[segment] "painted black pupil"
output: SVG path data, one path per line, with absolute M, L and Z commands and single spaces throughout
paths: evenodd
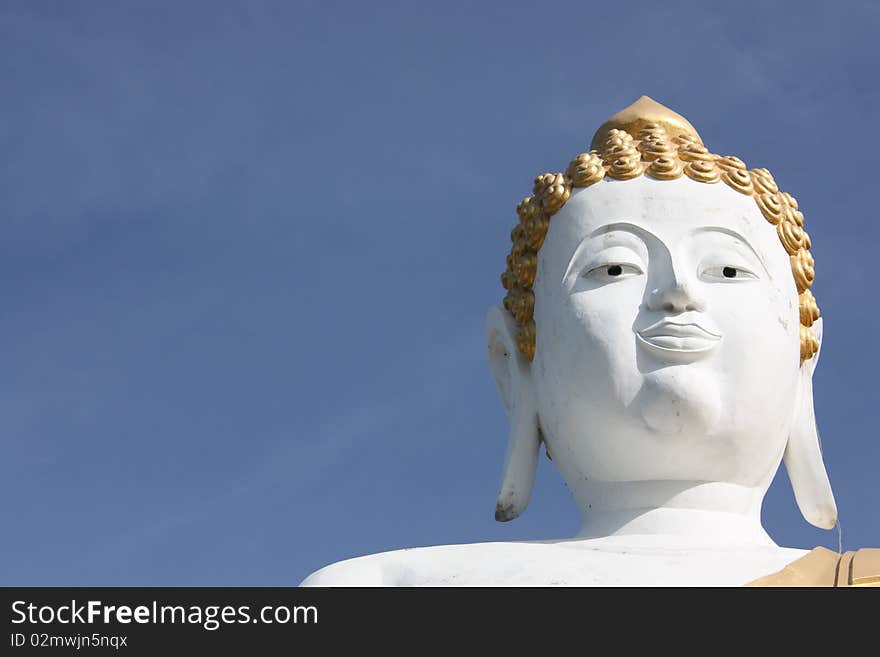
M 622 267 L 619 265 L 613 265 L 608 267 L 607 273 L 611 276 L 618 276 L 622 274 Z
M 729 278 L 735 278 L 737 274 L 737 270 L 732 267 L 724 267 L 722 271 L 724 277 Z

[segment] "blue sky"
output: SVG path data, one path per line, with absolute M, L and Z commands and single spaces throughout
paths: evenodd
M 291 585 L 325 563 L 375 551 L 430 544 L 572 536 L 579 516 L 553 465 L 542 458 L 534 499 L 524 517 L 503 525 L 492 520 L 508 426 L 486 366 L 482 325 L 487 306 L 501 300 L 500 282 L 515 207 L 539 172 L 564 168 L 603 120 L 644 93 L 686 114 L 713 151 L 738 155 L 752 166 L 767 166 L 804 209 L 817 263 L 816 295 L 825 317 L 825 344 L 816 377 L 817 414 L 847 547 L 880 546 L 878 400 L 876 172 L 880 9 L 873 3 L 551 3 L 125 2 L 6 2 L 0 10 L 0 274 L 3 375 L 0 379 L 0 523 L 4 528 L 0 583 L 8 585 Z M 764 502 L 764 525 L 779 544 L 837 547 L 837 533 L 813 529 L 799 515 L 783 468 Z

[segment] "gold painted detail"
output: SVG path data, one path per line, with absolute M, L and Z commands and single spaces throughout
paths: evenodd
M 799 296 L 800 326 L 800 358 L 801 364 L 818 352 L 818 341 L 811 327 L 821 314 L 810 289 L 815 276 L 810 237 L 803 229 L 803 216 L 794 197 L 780 190 L 769 171 L 764 168 L 748 169 L 745 163 L 735 156 L 719 156 L 708 151 L 693 126 L 685 118 L 644 96 L 604 123 L 596 132 L 589 152 L 576 155 L 564 173 L 546 173 L 535 178 L 532 194 L 517 205 L 519 222 L 510 233 L 512 247 L 507 259 L 507 269 L 501 276 L 502 285 L 507 291 L 503 304 L 519 325 L 517 347 L 530 361 L 534 358 L 536 343 L 533 288 L 538 264 L 537 254 L 548 232 L 550 219 L 569 199 L 573 189 L 588 187 L 605 178 L 628 180 L 644 175 L 660 180 L 673 180 L 685 175 L 698 182 L 712 184 L 721 182 L 740 193 L 753 197 L 764 218 L 776 227 L 780 242 L 790 257 L 792 272 Z
M 850 563 L 849 578 L 849 586 L 861 586 L 880 587 L 880 549 L 872 548 L 864 548 L 856 551 Z
M 824 547 L 816 547 L 805 555 L 789 564 L 780 571 L 765 576 L 746 584 L 746 587 L 880 587 L 880 549 L 872 548 L 864 548 L 839 554 Z

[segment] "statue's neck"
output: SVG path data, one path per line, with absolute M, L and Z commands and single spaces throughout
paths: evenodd
M 573 492 L 582 512 L 583 522 L 578 538 L 593 538 L 613 537 L 618 540 L 628 539 L 638 543 L 637 537 L 650 537 L 651 544 L 659 544 L 667 539 L 670 545 L 774 546 L 775 544 L 760 524 L 760 512 L 765 488 L 753 488 L 718 482 L 675 481 L 605 482 L 584 482 Z

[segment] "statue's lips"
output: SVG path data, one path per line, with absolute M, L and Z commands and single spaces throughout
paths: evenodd
M 638 338 L 649 348 L 660 355 L 667 354 L 671 355 L 675 354 L 699 356 L 707 353 L 715 347 L 721 339 L 721 335 L 713 332 L 695 323 L 678 323 L 667 320 L 663 320 L 642 331 L 637 332 Z

